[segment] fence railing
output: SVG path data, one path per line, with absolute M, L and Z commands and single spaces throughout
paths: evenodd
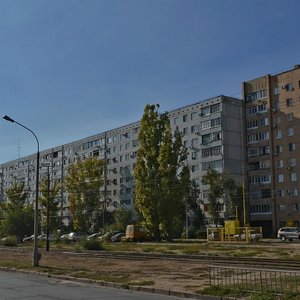
M 217 266 L 209 266 L 209 281 L 211 286 L 217 286 L 225 288 L 229 288 L 235 290 L 242 290 L 258 292 L 288 293 L 286 292 L 296 293 L 300 293 L 300 272 L 293 271 L 279 270 L 254 269 Z

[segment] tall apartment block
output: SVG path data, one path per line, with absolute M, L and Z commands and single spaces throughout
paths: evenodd
M 173 129 L 178 127 L 183 134 L 183 142 L 189 153 L 187 163 L 190 167 L 192 179 L 200 186 L 203 203 L 203 210 L 207 213 L 207 187 L 201 185 L 201 178 L 209 168 L 220 171 L 227 170 L 231 171 L 237 181 L 242 182 L 244 169 L 243 110 L 243 100 L 223 96 L 219 96 L 176 109 L 169 112 L 170 121 Z M 108 208 L 113 209 L 120 205 L 130 208 L 134 207 L 134 182 L 133 171 L 139 146 L 138 141 L 138 134 L 140 122 L 130 124 L 47 150 L 41 152 L 41 161 L 40 180 L 46 178 L 48 168 L 51 172 L 51 179 L 64 183 L 64 179 L 67 173 L 68 166 L 80 159 L 84 159 L 88 157 L 98 157 L 106 161 L 107 170 L 106 182 L 103 192 L 103 199 L 100 199 L 100 206 L 106 197 Z M 1 194 L 15 182 L 24 182 L 30 192 L 30 199 L 34 201 L 35 167 L 35 155 L 30 155 L 1 165 Z M 60 194 L 61 204 L 61 216 L 67 218 L 68 195 L 63 187 Z M 226 198 L 220 202 L 220 218 L 226 217 Z M 207 222 L 209 222 L 209 218 L 207 214 Z
M 300 163 L 300 65 L 296 65 L 293 69 L 274 75 L 266 75 L 243 83 L 243 93 L 245 101 L 245 111 L 244 109 L 246 140 L 246 152 L 248 187 L 248 201 L 250 224 L 256 226 L 262 226 L 265 234 L 275 233 L 278 228 L 285 225 L 292 226 L 299 226 L 300 216 L 300 174 L 298 166 Z

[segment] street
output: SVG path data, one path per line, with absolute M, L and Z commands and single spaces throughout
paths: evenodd
M 103 287 L 96 287 L 91 285 L 74 282 L 59 280 L 61 279 L 48 278 L 39 276 L 7 272 L 0 272 L 0 293 L 1 291 L 0 300 L 34 299 L 43 300 L 77 300 L 98 299 L 105 300 L 109 299 L 120 300 L 135 299 L 144 300 L 148 300 L 152 299 L 157 300 L 164 300 L 166 299 L 175 300 L 180 298 L 149 293 L 137 292 L 122 289 L 118 289 Z

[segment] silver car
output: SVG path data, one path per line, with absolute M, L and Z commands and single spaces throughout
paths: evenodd
M 283 227 L 278 230 L 277 237 L 278 238 L 282 241 L 288 240 L 292 241 L 294 239 L 300 239 L 300 235 L 299 228 L 295 227 Z

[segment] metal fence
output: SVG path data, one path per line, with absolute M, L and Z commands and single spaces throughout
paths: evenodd
M 300 293 L 300 272 L 293 271 L 279 270 L 254 269 L 216 266 L 209 266 L 209 281 L 211 286 L 217 286 L 225 288 L 229 288 L 235 290 L 243 290 L 257 292 L 289 293 L 287 292 L 296 293 Z

